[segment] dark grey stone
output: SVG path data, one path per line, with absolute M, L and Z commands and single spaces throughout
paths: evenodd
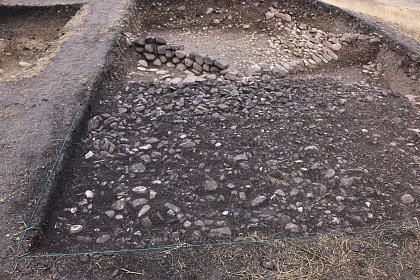
M 229 68 L 229 63 L 223 60 L 216 59 L 214 62 L 214 66 L 215 66 L 222 70 L 225 70 Z
M 156 36 L 155 39 L 156 44 L 161 45 L 166 45 L 167 43 L 167 41 L 164 37 L 160 36 Z

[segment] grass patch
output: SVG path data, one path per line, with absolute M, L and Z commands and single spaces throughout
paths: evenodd
M 420 41 L 420 9 L 410 9 L 396 6 L 376 0 L 322 0 L 325 2 L 336 6 L 372 17 L 377 20 L 392 24 L 395 27 L 408 35 L 418 41 Z

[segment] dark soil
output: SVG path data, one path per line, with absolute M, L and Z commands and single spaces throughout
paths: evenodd
M 405 98 L 395 93 L 364 86 L 347 86 L 328 80 L 282 80 L 249 84 L 218 84 L 206 83 L 193 86 L 175 87 L 150 84 L 108 85 L 93 111 L 89 132 L 84 132 L 74 154 L 68 159 L 70 163 L 56 187 L 56 194 L 51 200 L 53 210 L 46 220 L 49 224 L 44 245 L 39 251 L 60 252 L 122 248 L 201 241 L 214 237 L 233 237 L 248 236 L 254 231 L 287 236 L 286 224 L 295 223 L 303 234 L 329 231 L 333 229 L 348 230 L 394 220 L 418 216 L 418 205 L 403 205 L 399 198 L 406 193 L 419 198 L 419 174 L 415 166 L 420 153 L 416 148 L 420 140 L 412 128 L 418 127 L 420 119 L 416 111 Z M 117 199 L 128 204 L 110 218 L 104 212 L 112 210 Z M 79 224 L 85 227 L 80 234 L 69 235 L 69 226 Z M 95 241 L 105 234 L 113 238 L 104 245 L 98 245 Z M 167 213 L 166 203 L 171 203 L 180 208 L 178 213 Z M 139 219 L 137 215 L 143 205 L 150 205 L 150 211 Z M 252 206 L 252 199 L 263 195 L 267 200 L 257 206 Z M 212 229 L 229 228 L 230 233 L 214 235 Z M 213 181 L 218 185 L 216 190 L 205 189 L 208 181 Z M 141 195 L 132 190 L 139 185 L 147 188 Z M 130 205 L 131 201 L 144 197 L 139 207 Z M 144 170 L 137 172 L 132 169 L 139 162 Z M 86 197 L 86 190 L 95 193 L 93 198 Z M 156 198 L 148 198 L 151 191 L 157 192 Z M 92 151 L 93 156 L 86 160 L 85 155 Z M 243 155 L 246 159 L 236 159 L 236 155 Z

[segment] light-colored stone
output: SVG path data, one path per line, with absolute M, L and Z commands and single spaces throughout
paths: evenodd
M 240 155 L 236 155 L 233 159 L 234 162 L 242 161 L 246 161 L 248 160 L 248 156 L 245 154 L 238 154 Z
M 178 213 L 182 210 L 181 209 L 175 205 L 171 203 L 165 203 L 165 205 L 164 206 L 171 210 L 175 213 L 177 214 Z
M 207 79 L 212 80 L 216 80 L 217 79 L 217 75 L 215 74 L 211 74 L 207 76 Z
M 151 61 L 155 60 L 156 59 L 156 55 L 154 54 L 145 52 L 143 55 L 145 56 L 146 60 Z
M 103 235 L 97 239 L 96 242 L 96 243 L 101 244 L 107 243 L 107 242 L 111 240 L 111 236 L 109 235 Z
M 141 186 L 137 186 L 139 187 L 135 187 L 131 190 L 134 192 L 138 194 L 139 194 L 143 195 L 147 193 L 148 190 L 147 187 Z
M 146 169 L 146 168 L 142 163 L 139 163 L 132 165 L 130 169 L 131 169 L 132 172 L 137 173 L 143 173 Z
M 187 68 L 184 64 L 181 63 L 177 65 L 176 68 L 176 69 L 180 71 L 184 71 L 188 69 Z
M 341 44 L 337 43 L 336 44 L 332 44 L 329 46 L 332 50 L 337 51 L 338 51 L 342 48 Z
M 88 190 L 85 192 L 85 194 L 88 199 L 92 199 L 94 197 L 94 193 L 92 191 Z
M 229 227 L 222 227 L 224 228 L 220 228 L 210 229 L 210 237 L 229 237 L 233 234 L 232 233 Z
M 179 78 L 175 78 L 169 81 L 171 82 L 169 83 L 176 84 L 182 83 L 183 79 L 178 77 Z
M 186 83 L 192 83 L 196 82 L 205 81 L 206 79 L 192 75 L 189 75 L 181 82 Z
M 183 60 L 181 59 L 185 59 L 186 55 L 183 51 L 178 50 L 176 51 L 175 52 L 175 56 L 180 59 Z
M 112 204 L 112 208 L 117 211 L 120 211 L 124 209 L 125 207 L 125 203 L 126 203 L 125 199 L 121 199 L 119 200 L 118 200 Z
M 253 207 L 257 207 L 264 203 L 267 199 L 267 197 L 263 195 L 257 197 L 251 201 L 251 206 Z
M 154 60 L 152 64 L 155 66 L 159 66 L 158 67 L 162 65 L 162 63 L 160 59 L 158 58 Z
M 401 202 L 405 204 L 410 204 L 414 202 L 415 200 L 413 196 L 409 194 L 403 194 L 405 195 L 401 196 Z
M 164 64 L 169 60 L 165 57 L 167 56 L 161 55 L 160 54 L 159 59 L 163 65 Z M 160 66 L 162 65 L 157 65 Z
M 326 179 L 330 179 L 334 177 L 335 175 L 335 171 L 333 169 L 329 169 L 325 172 L 324 176 Z
M 19 66 L 25 69 L 27 69 L 31 67 L 32 65 L 32 64 L 25 62 L 21 61 L 23 62 L 19 62 Z
M 146 204 L 146 206 L 145 204 L 139 212 L 138 215 L 139 219 L 141 217 L 148 212 L 151 208 L 150 206 Z
M 71 225 L 69 231 L 70 234 L 76 234 L 82 232 L 83 228 L 83 226 L 81 225 Z
M 187 58 L 185 58 L 184 63 L 187 67 L 192 67 L 194 63 L 195 62 L 191 59 Z
M 292 223 L 288 223 L 285 225 L 285 229 L 294 233 L 298 233 L 299 232 L 299 228 L 296 224 Z
M 138 63 L 138 65 L 146 68 L 148 67 L 148 62 L 145 60 L 139 60 Z
M 195 56 L 195 62 L 201 66 L 204 64 L 204 56 L 202 54 L 198 54 L 198 52 Z
M 265 15 L 266 20 L 270 20 L 274 18 L 275 16 L 275 14 L 271 12 L 267 12 Z
M 287 22 L 291 22 L 292 20 L 291 16 L 288 14 L 280 14 L 280 16 L 282 20 Z
M 131 201 L 132 206 L 135 208 L 139 207 L 138 206 L 146 204 L 148 201 L 147 199 L 143 198 L 139 198 L 137 199 L 133 199 L 135 200 Z
M 202 72 L 203 71 L 203 67 L 199 64 L 198 63 L 194 63 L 193 65 L 193 69 L 197 70 L 198 72 Z
M 217 181 L 216 183 L 215 181 L 211 179 L 207 179 L 205 182 L 204 187 L 206 191 L 215 191 L 218 187 Z

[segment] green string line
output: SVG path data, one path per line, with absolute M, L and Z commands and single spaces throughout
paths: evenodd
M 65 137 L 58 153 L 56 157 L 53 165 L 44 183 L 35 205 L 33 209 L 29 221 L 25 224 L 27 225 L 18 243 L 17 252 L 19 252 L 26 237 L 28 231 L 35 229 L 39 230 L 41 227 L 36 227 L 32 225 L 35 217 L 39 209 L 39 207 L 45 196 L 48 185 L 52 178 L 54 173 L 65 147 L 71 133 L 75 126 L 77 118 L 82 109 L 84 104 L 87 97 L 87 93 L 85 93 L 77 111 L 74 116 L 70 127 Z M 41 234 L 43 234 L 43 230 L 41 230 Z
M 394 231 L 406 229 L 420 229 L 420 226 L 401 226 L 394 228 L 387 228 L 355 232 L 346 234 L 340 233 L 328 233 L 311 236 L 291 237 L 280 237 L 268 239 L 237 241 L 214 243 L 200 243 L 192 244 L 170 245 L 157 247 L 143 248 L 96 251 L 84 251 L 68 253 L 49 253 L 34 255 L 30 255 L 24 256 L 24 258 L 31 259 L 38 259 L 52 257 L 71 257 L 81 255 L 93 255 L 104 254 L 125 253 L 148 252 L 170 250 L 175 250 L 193 248 L 200 248 L 204 247 L 208 248 L 212 247 L 229 246 L 242 246 L 254 244 L 271 243 L 280 241 L 313 239 L 321 237 L 330 237 L 348 235 L 357 235 L 370 234 L 379 232 Z

